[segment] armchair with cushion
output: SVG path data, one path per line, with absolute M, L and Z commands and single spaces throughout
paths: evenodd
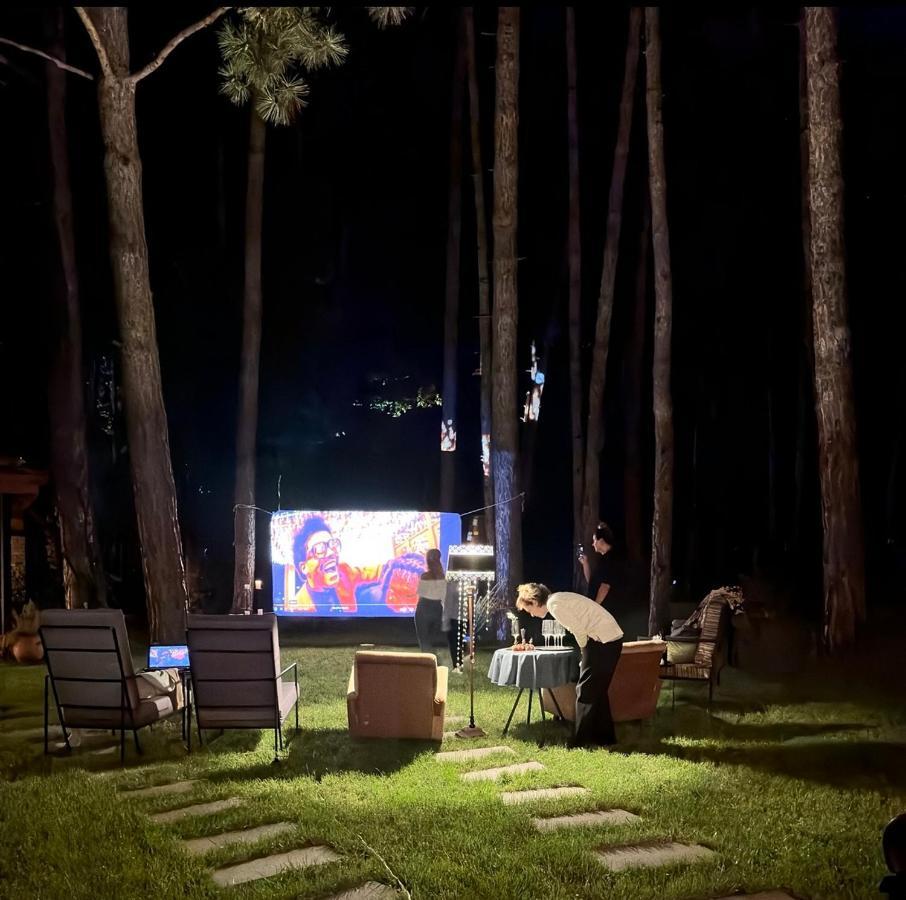
M 200 738 L 202 729 L 274 729 L 274 761 L 283 744 L 282 725 L 295 707 L 295 724 L 298 731 L 298 677 L 297 664 L 281 667 L 277 620 L 273 612 L 254 616 L 214 615 L 188 615 L 187 635 L 194 704 Z M 284 681 L 283 676 L 293 671 L 293 681 Z
M 140 751 L 137 731 L 183 709 L 181 686 L 165 692 L 155 691 L 135 673 L 123 613 L 114 609 L 92 610 L 48 610 L 43 612 L 40 633 L 44 648 L 47 671 L 44 696 L 44 750 L 48 752 L 49 693 L 52 691 L 67 750 L 71 748 L 69 729 L 76 728 L 119 730 L 121 762 L 125 755 L 125 731 L 132 731 L 136 747 Z
M 660 663 L 665 647 L 663 642 L 655 640 L 625 642 L 608 691 L 612 717 L 614 722 L 646 720 L 654 716 L 661 688 L 661 682 L 659 677 Z M 542 693 L 544 709 L 569 721 L 575 721 L 576 684 L 572 683 L 552 689 L 544 689 Z
M 708 706 L 713 700 L 713 687 L 720 684 L 720 673 L 727 661 L 727 651 L 729 623 L 733 607 L 742 600 L 732 590 L 721 588 L 709 593 L 686 623 L 683 630 L 687 630 L 690 624 L 695 628 L 692 634 L 672 634 L 668 639 L 668 660 L 661 668 L 661 679 L 673 681 L 673 701 L 675 705 L 675 681 L 692 681 L 707 682 L 709 686 Z M 690 659 L 673 654 L 688 647 Z
M 347 706 L 350 736 L 358 738 L 397 738 L 441 741 L 442 737 L 448 682 L 448 668 L 438 665 L 434 654 L 424 653 L 358 651 L 355 656 L 348 685 Z

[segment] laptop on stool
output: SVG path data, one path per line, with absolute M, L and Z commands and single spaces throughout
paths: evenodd
M 184 670 L 189 668 L 189 653 L 187 645 L 153 644 L 148 647 L 147 669 L 151 671 L 174 668 Z

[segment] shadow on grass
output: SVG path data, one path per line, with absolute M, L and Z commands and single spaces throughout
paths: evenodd
M 379 740 L 353 740 L 346 729 L 320 730 L 301 729 L 298 733 L 289 728 L 284 731 L 284 749 L 279 755 L 279 763 L 263 762 L 251 764 L 239 773 L 235 770 L 209 775 L 209 780 L 244 780 L 292 778 L 303 776 L 320 780 L 328 774 L 351 772 L 369 775 L 391 774 L 407 766 L 421 753 L 437 750 L 437 743 L 428 741 L 383 739 Z M 241 746 L 235 741 L 222 743 L 222 752 L 229 753 L 260 749 L 260 736 L 269 732 L 252 732 L 246 746 Z M 214 744 L 210 749 L 212 753 L 217 752 Z
M 878 789 L 882 780 L 895 789 L 906 789 L 906 768 L 902 765 L 906 754 L 906 744 L 889 742 L 855 741 L 821 741 L 809 745 L 721 746 L 706 744 L 687 746 L 661 742 L 660 753 L 694 762 L 707 762 L 717 765 L 738 765 L 835 787 Z

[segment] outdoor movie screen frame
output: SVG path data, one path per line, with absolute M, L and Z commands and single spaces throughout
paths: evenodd
M 277 615 L 316 618 L 388 617 L 393 618 L 411 617 L 415 611 L 419 578 L 425 570 L 425 551 L 434 548 L 440 549 L 442 562 L 446 562 L 448 547 L 461 541 L 461 522 L 459 514 L 416 511 L 327 511 L 296 510 L 275 513 L 271 520 L 271 557 L 273 576 L 273 609 Z

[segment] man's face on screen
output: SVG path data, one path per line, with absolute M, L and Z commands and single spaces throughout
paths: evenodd
M 311 588 L 316 591 L 321 591 L 336 586 L 339 582 L 338 555 L 341 545 L 339 539 L 335 538 L 327 531 L 320 531 L 313 534 L 306 544 L 306 569 L 310 573 L 308 577 Z

